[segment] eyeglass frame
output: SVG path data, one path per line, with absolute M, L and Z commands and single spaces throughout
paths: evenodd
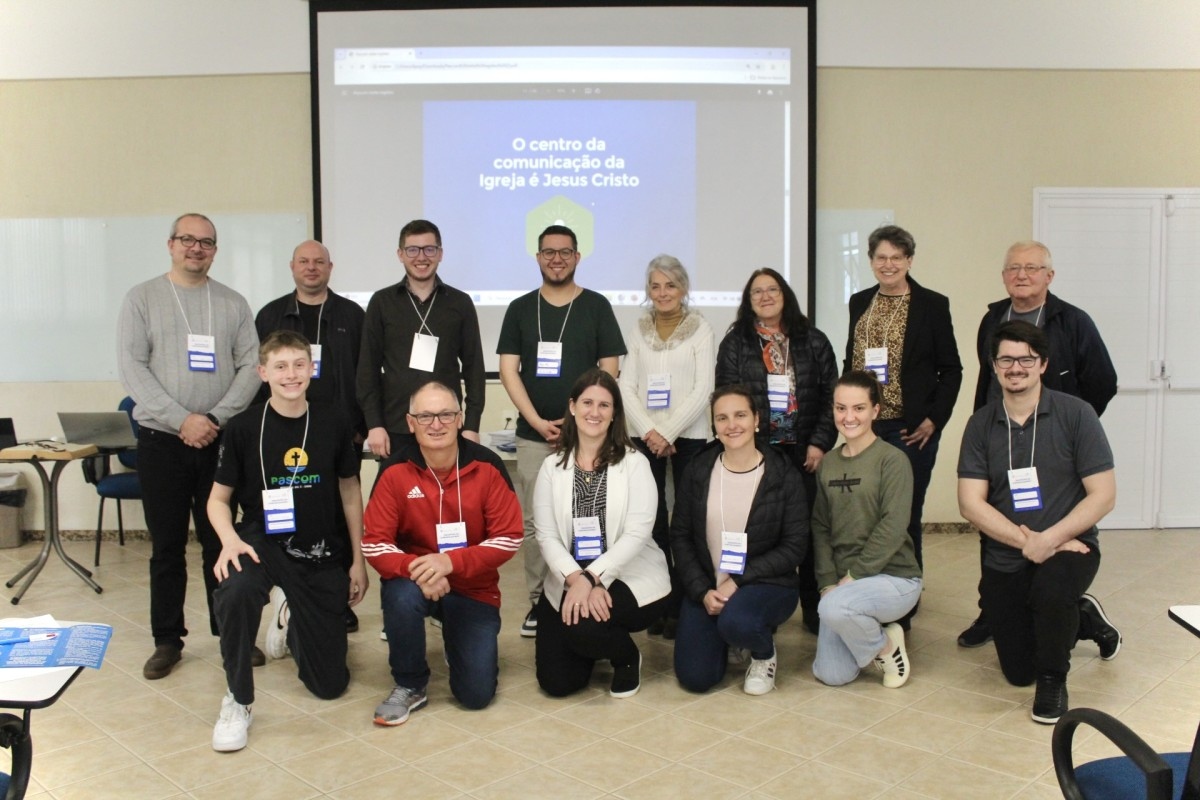
M 186 250 L 198 244 L 203 251 L 212 251 L 216 249 L 217 245 L 216 239 L 207 237 L 201 238 L 195 237 L 188 234 L 174 235 L 170 237 L 172 241 L 178 241 Z M 190 245 L 187 240 L 191 240 Z
M 432 258 L 442 251 L 442 246 L 438 245 L 426 245 L 422 246 L 413 245 L 409 245 L 398 248 L 407 258 L 415 258 L 423 254 L 428 258 Z
M 544 248 L 537 251 L 537 255 L 547 261 L 552 261 L 556 255 L 564 261 L 567 261 L 580 252 L 575 248 L 562 248 L 558 249 L 550 248 Z
M 417 414 L 406 412 L 406 416 L 411 417 L 420 427 L 429 427 L 435 418 L 445 426 L 453 424 L 457 418 L 462 412 L 461 410 L 435 412 L 421 412 Z M 425 421 L 421 420 L 425 417 Z
M 1052 269 L 1046 265 L 1024 264 L 1011 264 L 1003 266 L 1002 271 L 1006 274 L 1015 276 L 1022 273 L 1032 276 L 1039 275 L 1043 270 Z
M 752 298 L 760 298 L 764 296 L 769 296 L 774 297 L 782 295 L 782 288 L 776 284 L 775 286 L 761 287 L 751 289 L 749 293 Z
M 1015 364 L 1019 364 L 1023 368 L 1031 368 L 1044 360 L 1040 355 L 1027 355 L 1025 356 L 998 356 L 992 359 L 993 365 L 1001 369 L 1009 369 Z M 1002 363 L 1005 361 L 1009 363 Z

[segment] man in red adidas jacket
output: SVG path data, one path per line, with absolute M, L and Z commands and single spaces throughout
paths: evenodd
M 520 506 L 501 460 L 491 450 L 461 437 L 462 417 L 457 397 L 447 386 L 430 381 L 412 395 L 406 420 L 417 442 L 383 473 L 373 492 L 364 516 L 363 554 L 380 575 L 384 626 L 389 645 L 389 663 L 396 687 L 375 710 L 374 723 L 389 726 L 399 725 L 427 702 L 426 686 L 431 672 L 426 658 L 425 617 L 441 620 L 450 687 L 454 697 L 468 709 L 481 709 L 490 703 L 497 688 L 500 591 L 498 568 L 519 550 L 524 532 Z

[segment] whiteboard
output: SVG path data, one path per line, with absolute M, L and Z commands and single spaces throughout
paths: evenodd
M 117 379 L 116 328 L 122 298 L 133 285 L 165 273 L 171 267 L 166 245 L 175 215 L 163 216 L 39 219 L 0 219 L 0 381 L 111 381 Z M 255 312 L 269 301 L 295 288 L 288 265 L 294 247 L 308 237 L 309 224 L 307 212 L 280 214 L 210 215 L 217 229 L 219 247 L 209 276 L 241 292 Z

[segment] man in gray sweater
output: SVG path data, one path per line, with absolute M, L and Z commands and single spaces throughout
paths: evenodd
M 152 541 L 150 565 L 151 625 L 156 648 L 142 670 L 146 679 L 164 678 L 180 659 L 185 635 L 184 606 L 187 579 L 186 546 L 191 515 L 201 547 L 212 634 L 218 634 L 212 614 L 212 594 L 217 582 L 213 571 L 221 546 L 204 512 L 217 463 L 221 426 L 248 406 L 258 390 L 257 359 L 258 339 L 251 310 L 242 295 L 207 277 L 217 249 L 215 226 L 206 216 L 188 213 L 175 220 L 167 244 L 172 263 L 169 272 L 133 287 L 124 298 L 118 321 L 118 359 L 120 379 L 135 403 L 134 416 L 139 424 L 138 461 L 145 517 Z

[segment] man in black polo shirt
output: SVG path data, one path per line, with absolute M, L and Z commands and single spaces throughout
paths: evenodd
M 1002 323 L 993 336 L 989 355 L 1003 395 L 974 414 L 966 425 L 958 465 L 958 496 L 960 513 L 985 534 L 981 589 L 982 608 L 991 625 L 1001 669 L 1011 684 L 1022 686 L 1037 683 L 1031 718 L 1052 725 L 1068 708 L 1066 681 L 1072 649 L 1078 638 L 1090 638 L 1102 644 L 1118 636 L 1092 597 L 1086 593 L 1100 566 L 1097 523 L 1115 506 L 1116 488 L 1112 453 L 1095 411 L 1083 400 L 1042 386 L 1050 346 L 1044 332 L 1026 321 Z

